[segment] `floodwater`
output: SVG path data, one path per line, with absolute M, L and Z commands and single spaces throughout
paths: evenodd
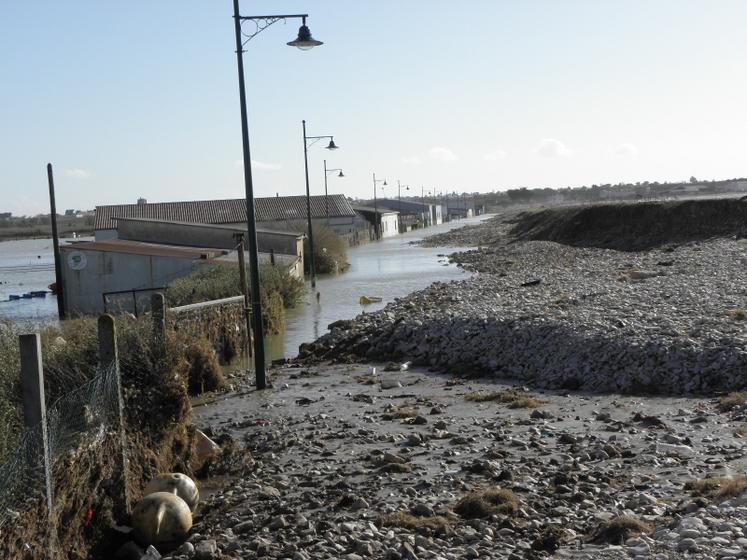
M 304 301 L 297 308 L 287 311 L 287 329 L 283 334 L 267 337 L 267 359 L 289 358 L 297 355 L 300 344 L 312 341 L 326 333 L 329 324 L 342 319 L 351 319 L 362 313 L 379 310 L 394 299 L 425 288 L 434 282 L 465 279 L 469 276 L 461 268 L 449 263 L 447 258 L 439 255 L 449 254 L 459 249 L 442 247 L 428 248 L 410 244 L 424 237 L 482 221 L 488 216 L 479 216 L 410 232 L 378 242 L 348 249 L 347 259 L 351 266 L 345 273 L 318 277 L 315 291 L 307 284 L 308 292 Z M 382 297 L 382 302 L 363 306 L 359 302 L 360 296 Z
M 448 281 L 468 278 L 467 274 L 440 255 L 452 253 L 456 248 L 425 248 L 411 243 L 424 237 L 484 220 L 486 215 L 459 221 L 455 221 L 349 249 L 347 258 L 351 266 L 345 273 L 318 277 L 315 291 L 307 284 L 308 292 L 299 306 L 288 311 L 286 319 L 287 328 L 284 333 L 267 337 L 267 360 L 296 356 L 300 344 L 313 341 L 327 332 L 329 324 L 342 319 L 352 319 L 361 313 L 379 310 L 394 299 L 424 288 L 436 281 Z M 51 238 L 0 242 L 0 318 L 5 317 L 14 322 L 55 322 L 57 318 L 57 298 L 49 293 L 46 297 L 8 301 L 10 294 L 18 295 L 44 289 L 55 280 L 52 242 Z M 358 302 L 363 295 L 383 298 L 381 302 L 363 306 Z M 77 241 L 88 240 L 80 237 Z
M 11 295 L 21 295 L 34 291 L 48 290 L 48 285 L 55 281 L 53 246 L 51 239 L 26 239 L 0 242 L 0 318 L 6 318 L 18 323 L 31 322 L 52 322 L 57 320 L 57 298 L 48 293 L 45 298 L 21 299 L 13 301 L 8 300 Z M 61 239 L 61 245 L 73 239 Z M 80 238 L 76 241 L 86 240 L 90 238 Z

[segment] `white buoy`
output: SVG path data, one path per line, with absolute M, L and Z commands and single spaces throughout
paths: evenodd
M 189 477 L 180 473 L 168 473 L 159 475 L 152 480 L 145 488 L 144 493 L 146 495 L 158 492 L 166 492 L 179 496 L 188 506 L 193 513 L 199 501 L 199 491 L 194 481 Z

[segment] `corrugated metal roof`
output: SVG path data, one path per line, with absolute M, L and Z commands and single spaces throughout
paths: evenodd
M 114 221 L 117 217 L 130 218 L 146 218 L 208 224 L 240 223 L 246 221 L 246 212 L 245 199 L 225 199 L 219 200 L 173 202 L 96 206 L 95 214 L 95 230 L 117 228 Z M 257 222 L 296 220 L 306 219 L 306 196 L 286 196 L 284 197 L 273 197 L 255 198 L 255 213 Z M 354 217 L 355 213 L 346 197 L 338 194 L 328 196 L 329 217 Z M 312 218 L 324 218 L 326 214 L 325 195 L 315 195 L 310 197 Z
M 179 247 L 175 246 L 146 243 L 124 240 L 109 240 L 108 241 L 75 243 L 74 244 L 62 246 L 66 250 L 86 250 L 134 254 L 138 255 L 172 257 L 196 259 L 212 259 L 224 255 L 226 251 L 218 249 L 196 248 Z

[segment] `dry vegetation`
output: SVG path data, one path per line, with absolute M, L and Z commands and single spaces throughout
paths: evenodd
M 650 525 L 632 516 L 622 515 L 604 522 L 595 529 L 591 536 L 591 541 L 597 543 L 621 544 L 629 538 L 640 535 L 642 533 L 649 534 L 654 530 Z
M 717 406 L 720 412 L 726 412 L 745 405 L 747 402 L 747 393 L 743 392 L 733 392 L 728 395 L 720 400 Z
M 419 413 L 419 409 L 408 405 L 401 405 L 397 406 L 393 406 L 382 415 L 382 420 L 390 420 L 412 418 L 416 417 Z
M 482 402 L 497 401 L 504 404 L 507 404 L 509 408 L 539 408 L 547 402 L 530 393 L 511 389 L 503 391 L 478 391 L 469 393 L 464 396 L 466 400 L 474 402 Z
M 512 491 L 497 487 L 475 491 L 469 493 L 458 501 L 454 508 L 454 512 L 467 519 L 482 518 L 495 514 L 513 515 L 518 510 L 520 503 L 518 498 Z
M 719 501 L 738 496 L 747 491 L 747 476 L 743 475 L 737 475 L 732 477 L 716 477 L 701 479 L 686 484 L 685 489 L 691 491 L 693 496 L 700 496 Z
M 743 321 L 747 320 L 747 309 L 739 308 L 736 309 L 728 310 L 726 315 L 731 319 L 737 321 Z

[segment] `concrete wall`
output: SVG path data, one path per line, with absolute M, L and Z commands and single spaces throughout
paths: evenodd
M 176 245 L 209 248 L 233 249 L 236 245 L 236 230 L 246 232 L 246 225 L 242 223 L 225 227 L 202 224 L 176 223 L 142 220 L 118 220 L 118 235 L 120 239 L 172 245 Z M 300 233 L 263 231 L 258 231 L 257 235 L 259 251 L 269 253 L 273 252 L 288 255 L 301 256 L 303 245 Z
M 96 314 L 104 312 L 103 293 L 115 291 L 152 288 L 159 288 L 178 278 L 190 275 L 204 262 L 190 258 L 167 257 L 108 252 L 93 250 L 80 250 L 73 245 L 61 247 L 63 285 L 66 308 L 70 314 Z M 133 312 L 132 294 L 111 297 L 114 305 L 120 304 L 123 310 Z M 141 310 L 147 309 L 150 296 L 149 291 L 136 296 Z

